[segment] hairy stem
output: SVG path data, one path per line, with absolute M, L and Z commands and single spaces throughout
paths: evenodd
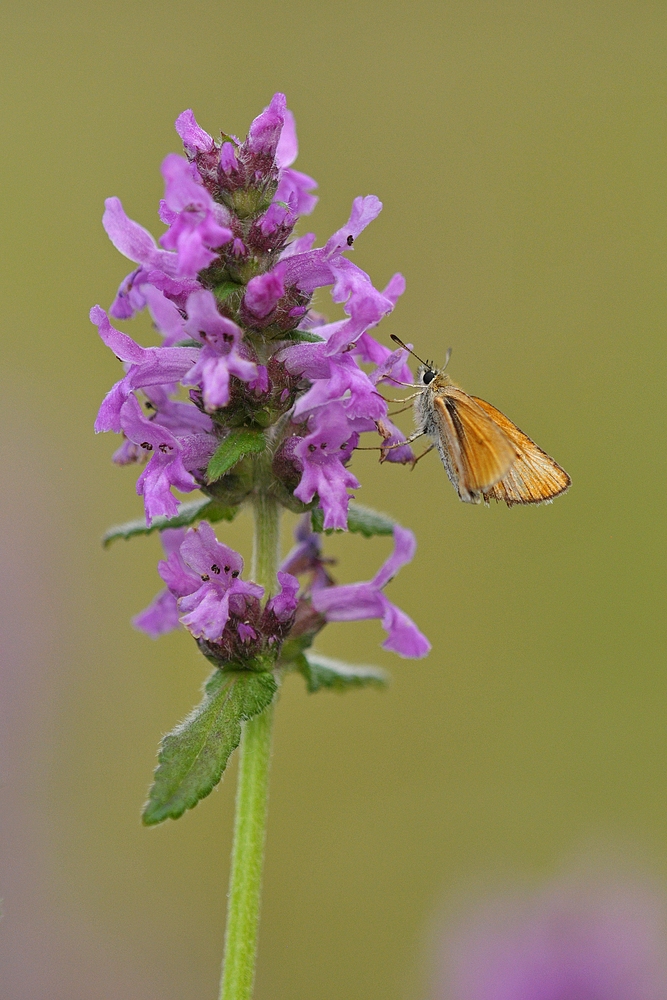
M 273 498 L 264 493 L 259 493 L 254 500 L 254 537 L 251 574 L 252 579 L 265 588 L 265 600 L 276 591 L 277 585 L 276 578 L 279 556 L 280 522 L 280 507 Z
M 267 806 L 272 727 L 274 706 L 272 705 L 259 715 L 244 723 L 240 749 L 235 821 L 223 965 L 219 1000 L 250 1000 L 253 990 L 259 921 L 261 885 L 267 814 Z M 255 527 L 252 566 L 252 578 L 266 589 L 266 597 L 275 592 L 279 547 L 280 509 L 274 499 L 259 491 L 254 500 Z

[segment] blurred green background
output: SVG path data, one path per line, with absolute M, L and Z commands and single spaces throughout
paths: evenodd
M 427 995 L 427 929 L 446 899 L 505 872 L 547 876 L 573 846 L 600 838 L 642 844 L 659 859 L 667 849 L 667 683 L 664 670 L 665 330 L 667 315 L 667 9 L 662 3 L 422 2 L 141 3 L 6 3 L 0 14 L 2 61 L 3 316 L 1 405 L 5 511 L 1 541 L 3 668 L 1 787 L 4 915 L 0 928 L 4 995 L 13 1000 L 181 1000 L 216 996 L 223 932 L 235 778 L 234 767 L 214 794 L 180 821 L 147 831 L 138 822 L 158 740 L 196 702 L 206 667 L 185 635 L 153 642 L 128 625 L 159 588 L 155 538 L 100 549 L 99 536 L 108 525 L 140 514 L 133 470 L 112 467 L 113 436 L 92 436 L 98 402 L 120 372 L 86 317 L 92 303 L 108 305 L 130 265 L 110 245 L 100 225 L 104 197 L 119 195 L 129 215 L 159 234 L 160 161 L 180 145 L 171 123 L 188 106 L 207 130 L 242 133 L 276 90 L 284 90 L 298 123 L 300 154 L 296 166 L 319 180 L 321 201 L 309 223 L 322 243 L 347 217 L 353 196 L 376 192 L 385 210 L 354 247 L 354 258 L 381 288 L 396 269 L 406 274 L 408 291 L 379 336 L 395 332 L 438 361 L 452 344 L 451 377 L 505 411 L 572 474 L 573 490 L 547 508 L 481 509 L 459 503 L 436 456 L 414 470 L 377 465 L 372 453 L 355 457 L 361 501 L 389 512 L 418 533 L 418 554 L 388 591 L 430 636 L 435 650 L 425 662 L 406 662 L 381 651 L 378 622 L 331 626 L 318 644 L 324 653 L 391 668 L 390 691 L 307 696 L 299 678 L 285 683 L 277 718 L 256 1000 L 415 998 Z M 389 550 L 384 540 L 330 539 L 341 581 L 370 578 Z M 249 556 L 250 520 L 244 514 L 220 536 Z

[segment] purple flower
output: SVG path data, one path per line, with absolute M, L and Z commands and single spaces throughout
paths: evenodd
M 200 577 L 188 569 L 181 556 L 179 551 L 186 534 L 185 529 L 168 529 L 161 532 L 161 540 L 167 559 L 158 563 L 158 572 L 168 586 L 157 594 L 151 604 L 133 619 L 134 626 L 154 638 L 173 630 L 179 627 L 179 612 L 177 602 L 177 598 L 191 593 L 201 585 Z
M 185 321 L 180 311 L 174 303 L 164 295 L 162 291 L 149 284 L 139 286 L 139 292 L 143 297 L 156 327 L 164 338 L 162 346 L 167 347 L 173 346 L 180 341 L 186 340 L 188 336 L 185 330 Z
M 284 295 L 285 289 L 283 280 L 284 266 L 279 263 L 275 269 L 253 278 L 248 282 L 243 302 L 246 309 L 255 317 L 262 319 L 266 318 L 275 308 L 280 298 Z
M 332 294 L 333 301 L 344 303 L 344 310 L 350 318 L 328 337 L 327 353 L 333 354 L 347 349 L 358 340 L 360 336 L 370 328 L 378 324 L 382 318 L 393 310 L 394 304 L 390 299 L 375 289 L 367 275 L 348 260 L 342 258 L 336 267 L 331 268 L 336 276 Z
M 295 170 L 291 169 L 291 164 L 296 160 L 298 152 L 298 146 L 294 116 L 286 107 L 283 113 L 284 123 L 276 151 L 275 160 L 280 172 L 279 184 L 274 197 L 274 201 L 284 202 L 290 206 L 295 215 L 304 215 L 311 213 L 319 198 L 309 193 L 318 186 L 315 180 L 307 175 Z
M 354 199 L 348 221 L 318 248 L 312 233 L 293 239 L 295 222 L 315 206 L 315 180 L 293 168 L 298 151 L 295 121 L 281 92 L 251 123 L 245 142 L 225 134 L 216 140 L 199 126 L 190 108 L 175 120 L 186 156 L 168 155 L 161 166 L 166 188 L 158 216 L 168 229 L 159 240 L 127 216 L 118 198 L 108 199 L 103 222 L 113 244 L 136 265 L 118 289 L 110 314 L 125 319 L 146 307 L 163 340 L 161 347 L 145 348 L 114 328 L 100 306 L 90 312 L 102 339 L 122 362 L 125 374 L 102 401 L 95 428 L 122 432 L 125 438 L 113 457 L 118 464 L 143 463 L 136 490 L 144 499 L 146 521 L 176 515 L 180 502 L 173 492 L 205 488 L 205 470 L 218 445 L 232 429 L 265 429 L 270 448 L 260 482 L 259 463 L 245 463 L 237 479 L 211 488 L 223 503 L 237 503 L 250 493 L 268 490 L 290 509 L 319 502 L 325 529 L 346 529 L 350 492 L 361 485 L 347 466 L 362 433 L 378 431 L 386 444 L 382 457 L 394 462 L 412 462 L 415 456 L 387 415 L 385 387 L 412 380 L 405 351 L 392 351 L 372 337 L 370 330 L 393 309 L 406 284 L 396 273 L 382 292 L 348 256 L 356 240 L 383 207 L 374 195 Z M 278 573 L 279 592 L 263 606 L 261 586 L 241 580 L 242 557 L 218 541 L 206 520 L 189 531 L 164 532 L 165 557 L 158 569 L 167 586 L 135 620 L 136 626 L 155 637 L 183 623 L 197 640 L 200 650 L 215 663 L 263 665 L 278 655 L 287 635 L 312 637 L 328 621 L 379 617 L 388 633 L 384 646 L 407 656 L 424 656 L 430 647 L 413 622 L 384 596 L 383 587 L 414 552 L 414 536 L 397 526 L 394 553 L 371 582 L 336 587 L 306 515 L 297 532 L 298 543 Z M 313 292 L 329 285 L 333 301 L 343 305 L 344 318 L 331 323 L 310 309 Z M 301 342 L 297 332 L 316 331 L 315 342 Z M 300 593 L 296 574 L 306 574 Z M 189 402 L 181 395 L 190 386 Z
M 308 175 L 290 168 L 281 169 L 279 185 L 276 191 L 275 200 L 286 203 L 295 216 L 310 215 L 318 201 L 318 197 L 309 193 L 318 186 L 316 181 Z
M 360 367 L 350 353 L 332 356 L 328 355 L 325 344 L 301 344 L 285 349 L 279 356 L 292 374 L 306 376 L 311 382 L 311 387 L 295 404 L 292 419 L 296 422 L 307 420 L 309 434 L 293 449 L 303 466 L 302 480 L 295 492 L 297 497 L 308 503 L 317 492 L 326 518 L 325 527 L 345 527 L 348 500 L 347 489 L 359 487 L 356 478 L 343 467 L 358 443 L 358 435 L 365 431 L 374 430 L 378 421 L 386 420 L 387 405 L 370 378 Z M 411 461 L 415 458 L 407 445 L 405 449 L 391 449 L 393 461 Z M 395 433 L 398 442 L 400 433 L 392 424 L 390 433 Z M 393 458 L 393 451 L 400 453 Z
M 283 120 L 283 125 L 276 149 L 275 156 L 276 164 L 281 170 L 290 166 L 296 160 L 298 153 L 298 143 L 296 131 L 296 123 L 293 113 L 285 106 L 282 112 Z
M 411 531 L 396 525 L 394 529 L 395 548 L 393 553 L 371 581 L 319 589 L 312 593 L 312 606 L 324 615 L 328 621 L 349 621 L 379 618 L 388 635 L 382 648 L 392 650 L 405 657 L 420 658 L 426 655 L 431 648 L 430 644 L 409 617 L 387 599 L 382 590 L 403 565 L 412 560 L 416 546 L 415 538 Z
M 148 634 L 151 638 L 156 639 L 162 635 L 174 630 L 179 627 L 179 613 L 176 598 L 166 588 L 158 593 L 149 606 L 131 620 L 135 628 Z
M 186 469 L 184 461 L 185 457 L 183 443 L 163 426 L 144 417 L 136 397 L 131 394 L 120 409 L 120 425 L 126 437 L 132 442 L 151 454 L 148 464 L 137 481 L 136 490 L 139 495 L 143 495 L 147 525 L 151 524 L 153 518 L 160 515 L 171 517 L 178 513 L 179 501 L 171 494 L 171 486 L 183 492 L 189 492 L 197 488 L 198 484 Z M 213 441 L 213 448 L 208 451 L 209 458 L 215 445 L 215 439 L 208 435 L 202 436 Z M 204 456 L 206 452 L 205 447 L 197 457 L 205 463 Z M 196 445 L 200 445 L 199 436 L 195 435 L 193 439 Z
M 180 114 L 176 120 L 175 125 L 176 130 L 182 141 L 187 153 L 192 156 L 199 152 L 211 152 L 214 147 L 214 142 L 211 136 L 200 127 L 196 121 L 192 110 L 188 109 Z
M 578 875 L 576 881 L 562 881 L 533 896 L 501 898 L 477 914 L 449 941 L 449 984 L 442 987 L 442 995 L 455 1000 L 634 1000 L 661 1000 L 667 993 L 667 970 L 665 960 L 665 914 L 663 905 L 652 890 L 635 881 Z
M 332 403 L 312 420 L 313 428 L 295 448 L 295 454 L 304 467 L 300 483 L 293 494 L 305 503 L 309 503 L 317 492 L 324 515 L 324 528 L 343 529 L 347 528 L 347 512 L 349 501 L 348 488 L 359 489 L 360 483 L 343 465 L 358 442 L 358 434 L 350 431 L 349 422 L 341 403 Z
M 147 272 L 142 268 L 137 268 L 124 278 L 109 309 L 110 315 L 117 319 L 127 319 L 132 317 L 136 312 L 140 311 L 145 307 L 146 301 L 144 296 L 136 282 L 147 281 Z
M 296 221 L 296 216 L 291 210 L 289 206 L 273 202 L 264 214 L 259 222 L 259 228 L 262 236 L 267 237 L 275 233 L 282 228 L 283 232 L 289 232 L 293 227 Z
M 286 349 L 280 354 L 289 372 L 307 377 L 311 382 L 311 388 L 296 401 L 292 418 L 295 422 L 314 417 L 308 423 L 309 435 L 294 451 L 304 464 L 303 478 L 295 494 L 302 499 L 311 495 L 316 470 L 312 466 L 323 466 L 322 459 L 314 459 L 315 449 L 310 445 L 320 445 L 323 440 L 330 446 L 325 453 L 331 457 L 331 442 L 335 439 L 345 455 L 338 454 L 338 465 L 330 460 L 323 469 L 317 468 L 320 479 L 326 479 L 329 489 L 320 481 L 321 489 L 315 487 L 327 516 L 327 526 L 342 526 L 341 502 L 347 511 L 347 486 L 353 486 L 351 474 L 341 467 L 358 443 L 358 434 L 377 428 L 390 446 L 406 439 L 387 417 L 387 405 L 374 384 L 404 364 L 405 351 L 391 353 L 385 348 L 384 363 L 369 377 L 360 367 L 350 353 L 332 356 L 326 353 L 326 344 L 300 344 Z M 414 455 L 409 445 L 398 448 L 389 448 L 383 455 L 392 462 L 406 463 L 414 461 Z M 346 419 L 346 426 L 340 423 L 341 411 Z
M 413 451 L 409 444 L 400 444 L 406 441 L 405 435 L 386 417 L 377 421 L 376 427 L 383 439 L 381 455 L 381 461 L 387 461 L 402 464 L 413 464 L 416 459 Z
M 350 216 L 346 224 L 332 235 L 325 246 L 326 253 L 331 257 L 335 254 L 351 246 L 361 233 L 380 213 L 382 209 L 382 203 L 375 195 L 364 196 L 358 196 L 354 200 Z
M 400 296 L 404 294 L 406 287 L 405 277 L 397 271 L 392 277 L 383 291 L 384 296 L 388 298 L 392 302 L 394 306 L 396 305 Z
M 300 237 L 295 238 L 292 242 L 287 245 L 281 255 L 281 260 L 285 260 L 290 257 L 305 253 L 311 250 L 316 239 L 315 233 L 307 233 Z M 322 318 L 322 322 L 326 322 L 326 318 Z
M 243 333 L 238 326 L 218 312 L 214 296 L 210 291 L 202 290 L 193 293 L 187 300 L 188 319 L 185 328 L 191 338 L 201 340 L 204 345 L 198 355 L 198 362 L 181 380 L 184 385 L 202 385 L 205 410 L 212 411 L 227 405 L 229 401 L 229 379 L 231 374 L 246 382 L 251 382 L 260 376 L 256 363 L 242 356 L 239 351 Z
M 277 354 L 278 361 L 283 361 L 286 367 L 291 374 L 306 378 L 311 381 L 319 379 L 329 379 L 332 369 L 331 359 L 324 354 L 323 344 L 313 343 L 300 343 L 284 349 Z M 322 328 L 317 326 L 317 330 Z
M 273 97 L 268 107 L 264 109 L 262 113 L 253 120 L 250 127 L 245 145 L 246 150 L 251 154 L 260 154 L 274 160 L 278 146 L 285 119 L 286 101 L 284 94 L 276 93 Z
M 166 387 L 160 385 L 142 390 L 147 398 L 149 407 L 155 412 L 154 421 L 169 430 L 177 437 L 183 437 L 211 433 L 213 429 L 213 423 L 210 417 L 191 403 L 187 403 L 172 399 Z M 210 444 L 214 451 L 217 443 L 214 439 Z
M 271 612 L 279 622 L 286 622 L 293 616 L 297 606 L 297 595 L 299 588 L 299 582 L 297 578 L 288 572 L 283 571 L 277 572 L 277 577 L 280 588 L 279 593 L 270 599 L 267 605 L 267 611 Z
M 317 378 L 312 375 L 312 387 L 298 400 L 294 410 L 294 420 L 298 421 L 306 415 L 324 406 L 328 407 L 332 402 L 340 402 L 349 419 L 362 418 L 371 422 L 385 415 L 387 409 L 386 404 L 369 378 L 350 354 L 332 357 L 327 357 L 325 352 L 326 344 L 304 345 L 315 349 L 309 352 L 313 361 L 309 370 L 312 372 L 328 370 L 327 376 Z M 295 371 L 293 361 L 287 360 L 288 370 Z M 287 350 L 296 351 L 300 349 L 296 347 Z M 372 424 L 363 429 L 372 429 Z M 303 349 L 302 356 L 307 352 Z
M 199 576 L 199 587 L 179 600 L 180 611 L 185 613 L 180 620 L 196 638 L 202 638 L 213 642 L 220 639 L 231 613 L 243 614 L 247 598 L 261 598 L 264 592 L 262 586 L 239 579 L 244 564 L 240 555 L 218 541 L 209 523 L 203 520 L 196 528 L 189 530 L 180 548 L 180 553 L 185 565 Z
M 152 235 L 139 224 L 129 219 L 124 211 L 120 199 L 113 197 L 105 200 L 105 211 L 103 217 L 103 225 L 113 245 L 124 255 L 147 270 L 155 269 L 174 278 L 178 275 L 177 267 L 178 263 L 176 255 L 159 249 Z
M 110 198 L 105 201 L 105 210 L 102 221 L 105 229 L 114 246 L 125 256 L 140 265 L 123 280 L 110 310 L 111 315 L 120 319 L 130 318 L 135 312 L 144 308 L 146 300 L 141 290 L 142 286 L 150 284 L 173 296 L 181 296 L 199 286 L 190 278 L 183 278 L 178 276 L 178 258 L 176 254 L 158 248 L 152 235 L 140 225 L 127 217 L 118 198 Z
M 269 384 L 268 371 L 266 366 L 257 364 L 257 374 L 256 378 L 248 382 L 248 388 L 257 394 L 260 395 L 267 393 L 269 389 Z
M 244 622 L 240 622 L 237 626 L 237 633 L 242 643 L 248 644 L 258 638 L 258 633 L 252 626 Z
M 364 334 L 356 346 L 363 361 L 376 363 L 377 367 L 370 375 L 371 382 L 376 385 L 381 382 L 387 382 L 391 387 L 401 382 L 410 386 L 413 382 L 412 374 L 407 364 L 408 352 L 402 348 L 392 352 L 387 348 L 379 344 L 368 334 Z
M 122 466 L 142 462 L 148 458 L 148 453 L 139 446 L 125 438 L 122 443 L 112 456 L 112 463 Z
M 90 310 L 90 319 L 97 326 L 101 338 L 120 360 L 127 363 L 127 375 L 114 385 L 102 402 L 95 424 L 95 432 L 121 430 L 120 412 L 123 405 L 134 389 L 176 382 L 192 367 L 199 355 L 199 350 L 195 348 L 142 348 L 130 337 L 112 327 L 104 310 L 98 305 Z
M 288 554 L 281 564 L 281 570 L 287 573 L 299 575 L 307 573 L 311 575 L 310 590 L 332 585 L 333 581 L 324 567 L 335 561 L 330 558 L 323 557 L 322 552 L 321 535 L 311 531 L 311 513 L 306 513 L 300 519 L 294 531 L 295 538 L 297 543 Z
M 382 204 L 375 196 L 355 198 L 348 222 L 332 236 L 324 247 L 285 255 L 285 259 L 289 261 L 286 278 L 289 283 L 294 283 L 303 291 L 309 293 L 320 287 L 333 284 L 336 279 L 336 268 L 352 264 L 341 254 L 350 249 L 362 231 L 381 212 Z M 368 276 L 361 270 L 357 269 L 366 279 L 370 283 Z
M 367 333 L 363 335 L 368 339 L 364 347 L 372 346 L 374 358 L 377 362 L 377 367 L 370 375 L 370 380 L 375 386 L 384 381 L 393 386 L 397 384 L 412 383 L 412 375 L 407 365 L 407 351 L 402 348 L 392 353 L 386 348 L 372 340 Z M 406 441 L 405 436 L 386 415 L 377 420 L 377 429 L 383 439 L 382 461 L 405 464 L 415 463 L 415 456 L 409 444 L 397 447 L 400 443 Z M 370 360 L 367 356 L 363 360 Z
M 236 144 L 232 141 L 226 141 L 221 147 L 219 160 L 222 172 L 226 175 L 230 175 L 238 171 L 238 162 L 236 152 Z
M 330 324 L 319 331 L 327 340 L 326 354 L 336 354 L 347 349 L 394 308 L 395 303 L 404 286 L 402 276 L 396 274 L 390 282 L 385 293 L 378 292 L 373 286 L 368 275 L 342 255 L 350 249 L 362 231 L 381 212 L 382 204 L 375 196 L 355 198 L 348 223 L 331 236 L 324 248 L 286 254 L 282 258 L 286 264 L 285 285 L 295 284 L 303 293 L 310 294 L 318 287 L 333 285 L 332 300 L 343 304 L 349 319 Z
M 187 161 L 176 154 L 169 154 L 162 163 L 162 171 L 165 181 L 165 203 L 170 212 L 174 214 L 169 230 L 160 239 L 161 246 L 178 252 L 178 275 L 194 278 L 198 271 L 208 266 L 218 255 L 210 248 L 218 248 L 233 239 L 232 230 L 219 222 L 228 218 L 222 207 L 217 205 L 201 182 L 197 183 L 193 176 L 193 169 Z
M 187 529 L 168 529 L 160 533 L 162 538 L 173 533 L 173 537 L 165 539 L 163 544 L 167 558 L 158 564 L 158 571 L 169 591 L 176 600 L 194 593 L 201 587 L 201 577 L 188 566 L 184 560 L 181 551 L 181 547 L 187 535 Z

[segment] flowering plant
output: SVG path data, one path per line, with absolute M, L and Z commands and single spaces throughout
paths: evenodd
M 458 927 L 450 929 L 445 944 L 445 964 L 433 996 L 438 1000 L 551 1000 L 657 1000 L 667 994 L 667 962 L 665 958 L 665 904 L 655 885 L 616 864 L 614 873 L 603 868 L 580 868 L 536 891 L 508 892 L 472 909 Z
M 383 457 L 392 462 L 413 463 L 413 452 L 389 419 L 382 385 L 412 381 L 404 349 L 392 352 L 369 333 L 394 307 L 405 286 L 397 273 L 381 293 L 346 254 L 383 206 L 375 196 L 356 197 L 347 223 L 318 248 L 313 233 L 294 238 L 296 222 L 315 207 L 315 181 L 292 167 L 297 154 L 296 126 L 282 94 L 278 94 L 252 123 L 245 141 L 224 133 L 215 141 L 186 110 L 175 122 L 186 156 L 168 155 L 162 166 L 166 192 L 158 214 L 167 228 L 158 242 L 141 226 L 127 217 L 118 198 L 108 198 L 102 223 L 116 248 L 137 266 L 123 281 L 108 312 L 95 305 L 90 314 L 101 338 L 123 364 L 124 374 L 103 400 L 94 429 L 123 434 L 114 462 L 142 464 L 136 491 L 144 500 L 145 519 L 109 530 L 104 541 L 160 531 L 166 556 L 157 567 L 165 587 L 133 623 L 154 638 L 178 626 L 186 628 L 216 669 L 206 683 L 203 702 L 162 742 L 155 779 L 143 814 L 146 825 L 181 816 L 216 786 L 234 749 L 241 743 L 237 809 L 221 998 L 249 997 L 252 991 L 265 820 L 272 709 L 281 678 L 288 670 L 301 672 L 310 692 L 384 683 L 381 670 L 346 665 L 313 652 L 313 640 L 327 622 L 379 618 L 386 633 L 384 647 L 407 657 L 423 657 L 431 647 L 417 627 L 386 595 L 383 589 L 415 552 L 414 535 L 387 517 L 353 503 L 349 491 L 361 486 L 349 466 L 363 432 L 379 432 Z M 321 534 L 340 530 L 372 535 L 394 535 L 394 552 L 370 581 L 338 587 L 322 553 Z M 212 524 L 232 520 L 244 504 L 254 509 L 255 536 L 250 580 L 243 579 L 244 559 L 216 537 Z M 125 320 L 146 307 L 163 339 L 161 346 L 145 348 L 114 327 L 110 318 Z M 310 309 L 314 290 L 329 285 L 346 318 L 330 323 Z M 293 551 L 279 564 L 279 528 L 282 509 L 301 514 Z M 200 498 L 183 504 L 173 491 L 200 491 Z

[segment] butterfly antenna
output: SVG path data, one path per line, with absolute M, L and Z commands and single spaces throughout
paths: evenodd
M 452 347 L 448 347 L 445 358 L 445 362 L 442 369 L 440 370 L 444 371 L 447 367 L 449 363 L 452 353 Z
M 430 367 L 430 365 L 422 359 L 398 337 L 391 333 L 391 339 L 398 344 L 410 354 L 412 354 L 420 363 Z

